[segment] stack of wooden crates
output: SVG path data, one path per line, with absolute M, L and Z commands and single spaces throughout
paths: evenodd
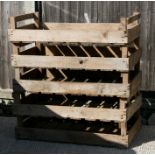
M 141 104 L 141 97 L 139 93 L 140 83 L 141 85 L 140 61 L 141 51 L 139 47 L 139 33 L 140 23 L 139 25 L 140 14 L 136 11 L 132 16 L 120 19 L 119 23 L 39 23 L 38 13 L 32 13 L 14 17 L 10 17 L 10 29 L 8 30 L 9 38 L 13 47 L 12 64 L 15 69 L 15 78 L 13 83 L 15 102 L 13 108 L 13 112 L 17 117 L 18 122 L 16 129 L 16 134 L 17 138 L 38 140 L 42 140 L 66 142 L 86 144 L 102 145 L 109 144 L 116 144 L 128 147 L 134 137 L 139 130 L 141 124 L 139 112 Z

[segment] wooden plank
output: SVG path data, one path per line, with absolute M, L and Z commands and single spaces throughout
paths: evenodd
M 141 72 L 139 72 L 132 81 L 130 87 L 130 98 L 128 99 L 131 99 L 135 94 L 136 96 L 136 94 L 140 89 L 141 82 L 142 76 Z
M 129 66 L 130 70 L 134 70 L 135 65 L 139 62 L 140 62 L 141 54 L 141 50 L 138 50 L 133 53 L 131 53 L 131 55 L 129 59 Z
M 17 27 L 17 29 L 36 29 L 37 28 L 35 24 L 36 23 L 29 23 L 31 24 L 27 24 L 22 26 Z
M 94 83 L 88 82 L 90 83 L 76 82 L 55 82 L 45 81 L 27 80 L 20 80 L 18 81 L 19 87 L 15 86 L 17 90 L 15 91 L 19 91 L 38 92 L 47 93 L 66 94 L 85 95 L 96 96 L 111 96 L 126 97 L 124 98 L 129 97 L 129 84 L 111 83 Z
M 140 25 L 137 25 L 131 28 L 129 28 L 127 29 L 128 37 L 128 41 L 129 43 L 133 41 L 137 38 L 139 37 L 140 31 Z
M 138 133 L 141 127 L 141 120 L 140 115 L 137 120 L 133 126 L 130 130 L 128 134 L 128 144 L 130 145 L 133 140 Z
M 121 135 L 123 136 L 127 135 L 127 122 L 128 121 L 124 120 L 120 122 Z M 120 110 L 122 111 L 126 111 L 126 108 L 127 100 L 123 98 L 120 98 Z M 126 116 L 126 112 L 124 112 L 125 114 Z
M 17 16 L 14 16 L 16 22 L 18 22 L 24 20 L 31 19 L 32 18 L 37 19 L 38 18 L 37 13 L 38 15 L 38 12 L 34 13 L 35 12 L 31 13 L 30 13 Z
M 15 19 L 16 18 L 12 17 L 10 19 L 10 28 L 15 29 L 17 25 L 15 21 Z M 12 44 L 12 50 L 13 54 L 17 54 L 18 56 L 19 50 L 19 46 L 18 46 L 14 44 Z M 16 67 L 15 72 L 15 77 L 16 79 L 20 79 L 20 69 L 17 69 Z
M 114 143 L 116 145 L 122 145 L 126 147 L 128 147 L 128 136 L 122 136 L 111 134 L 95 133 L 79 131 L 65 130 L 46 129 L 36 128 L 28 128 L 16 127 L 15 133 L 16 131 L 16 137 L 20 139 L 40 140 L 48 141 L 61 142 L 76 143 L 80 144 L 95 145 L 99 145 L 103 146 L 107 145 L 107 141 L 109 146 L 110 145 L 112 145 L 109 143 Z M 78 137 L 82 137 L 82 141 L 81 138 Z
M 0 99 L 13 99 L 12 94 L 13 90 L 12 92 L 12 89 L 1 89 L 0 87 Z
M 142 98 L 140 94 L 138 97 L 136 97 L 135 101 L 129 105 L 129 108 L 128 106 L 126 114 L 127 116 L 127 120 L 129 120 L 135 113 L 136 112 L 139 110 L 142 104 Z
M 121 135 L 123 136 L 127 135 L 127 122 L 126 120 L 121 122 L 120 123 Z M 128 84 L 129 82 L 129 73 L 127 72 L 123 72 L 122 74 L 121 72 L 122 79 L 122 83 L 124 84 Z M 120 108 L 122 111 L 126 110 L 127 99 L 123 98 L 120 98 Z M 128 56 L 128 47 L 123 47 L 121 48 L 122 58 L 127 58 Z M 124 26 L 125 31 L 126 29 L 126 18 L 122 18 L 121 20 L 122 26 Z
M 14 104 L 13 107 L 13 114 L 20 116 L 24 116 L 24 115 L 28 116 L 32 116 L 39 117 L 37 116 L 45 117 L 49 117 L 68 118 L 77 119 L 96 120 L 105 120 L 112 121 L 110 120 L 121 121 L 126 120 L 125 110 L 124 112 L 119 110 L 119 109 L 98 108 L 84 107 L 75 107 L 63 106 L 45 105 L 39 105 L 33 104 L 35 105 L 29 104 Z
M 15 67 L 23 67 L 50 68 L 56 68 L 63 69 L 61 68 L 78 69 L 85 69 L 92 70 L 96 69 L 107 70 L 128 71 L 129 69 L 129 67 L 128 58 L 110 58 L 92 57 L 74 57 L 66 56 L 68 57 L 60 56 L 41 56 L 23 55 L 25 56 L 17 55 L 13 55 L 12 58 L 12 65 Z
M 25 42 L 29 41 L 30 42 L 34 41 L 43 42 L 65 42 L 72 43 L 76 42 L 85 43 L 114 43 L 118 44 L 118 43 L 122 44 L 123 43 L 127 43 L 127 37 L 124 31 L 98 31 L 96 30 L 92 31 L 88 29 L 87 31 L 81 30 L 19 30 L 9 29 L 8 32 L 10 41 L 15 42 L 22 41 L 20 42 Z
M 88 26 L 89 28 L 89 30 L 93 30 L 106 31 L 115 31 L 119 30 L 120 26 L 120 23 L 51 23 L 45 22 L 44 24 L 45 28 L 49 29 L 50 30 L 88 30 Z
M 135 21 L 140 19 L 140 13 L 139 12 L 135 12 L 133 15 L 127 18 L 127 23 L 129 24 Z

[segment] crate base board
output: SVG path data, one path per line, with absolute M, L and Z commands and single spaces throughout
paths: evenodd
M 16 138 L 19 139 L 38 140 L 44 141 L 63 142 L 70 143 L 83 144 L 90 145 L 109 146 L 114 146 L 126 148 L 129 147 L 129 146 L 131 142 L 139 131 L 140 130 L 141 122 L 140 118 L 139 117 L 133 126 L 130 130 L 128 134 L 128 135 L 125 136 L 110 134 L 97 133 L 80 131 L 62 130 L 49 129 L 37 128 L 21 127 L 17 127 L 15 128 Z

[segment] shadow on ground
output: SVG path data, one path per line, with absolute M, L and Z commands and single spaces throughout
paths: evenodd
M 112 153 L 114 154 L 118 154 L 116 153 L 122 154 L 127 153 L 125 154 L 144 153 L 155 153 L 155 126 L 143 126 L 140 132 L 133 142 L 130 148 L 128 149 L 124 149 L 112 148 L 95 146 L 79 145 L 63 143 L 56 143 L 42 142 L 36 141 L 20 140 L 16 140 L 14 134 L 14 128 L 16 124 L 16 118 L 2 117 L 0 117 L 0 125 L 1 123 L 0 130 L 0 153 L 10 153 L 8 154 L 17 153 L 26 153 L 24 154 L 31 153 L 46 153 L 69 153 L 67 154 L 74 153 L 79 153 L 77 154 L 84 153 L 96 153 L 100 154 L 100 153 L 104 154 L 104 153 L 108 154 Z

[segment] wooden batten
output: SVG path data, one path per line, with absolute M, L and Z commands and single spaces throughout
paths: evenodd
M 119 110 L 119 109 L 93 108 L 87 107 L 75 107 L 63 106 L 45 105 L 39 105 L 25 104 L 21 104 L 19 105 L 17 104 L 13 106 L 13 114 L 17 116 L 21 116 L 44 117 L 52 117 L 63 118 L 80 119 L 93 120 L 93 121 L 97 119 L 97 120 L 108 121 L 114 120 L 115 121 L 125 121 L 126 119 L 125 110 L 124 112 Z
M 17 91 L 25 91 L 33 93 L 41 92 L 47 94 L 53 93 L 60 94 L 68 94 L 81 95 L 100 96 L 116 96 L 126 98 L 128 98 L 130 94 L 130 89 L 129 84 L 113 83 L 96 83 L 88 82 L 90 83 L 76 82 L 56 82 L 31 80 L 19 80 L 18 82 L 19 88 L 17 88 Z
M 13 93 L 12 89 L 1 89 L 0 87 L 0 99 L 13 99 L 12 93 Z
M 15 67 L 19 68 L 23 67 L 46 68 L 56 68 L 61 69 L 65 68 L 72 69 L 79 69 L 94 70 L 98 69 L 102 70 L 106 70 L 127 71 L 129 70 L 128 58 L 110 58 L 92 57 L 72 57 L 66 56 L 68 57 L 60 56 L 36 56 L 28 55 L 30 56 L 24 55 L 14 55 L 12 58 L 12 65 Z
M 127 107 L 126 115 L 126 117 L 127 115 L 126 120 L 129 120 L 140 108 L 142 104 L 142 98 L 140 94 L 139 96 L 138 96 L 134 99 L 135 101 L 131 103 L 130 104 L 128 108 Z
M 105 31 L 118 31 L 120 27 L 120 23 L 51 23 L 45 22 L 44 25 L 46 29 L 53 30 L 88 30 L 88 26 L 90 31 L 91 30 L 92 32 L 92 30 Z
M 38 12 L 33 13 L 35 12 L 31 13 L 30 13 L 17 16 L 14 16 L 15 22 L 17 22 L 29 19 L 37 19 L 38 17 Z
M 13 29 L 9 29 L 8 32 L 10 41 L 13 42 L 19 42 L 17 41 L 26 42 L 31 42 L 35 41 L 42 42 L 60 42 L 77 43 L 114 43 L 118 44 L 127 43 L 127 37 L 124 31 L 102 31 L 92 30 L 94 31 L 86 30 L 88 31 L 80 30 L 23 30 Z

